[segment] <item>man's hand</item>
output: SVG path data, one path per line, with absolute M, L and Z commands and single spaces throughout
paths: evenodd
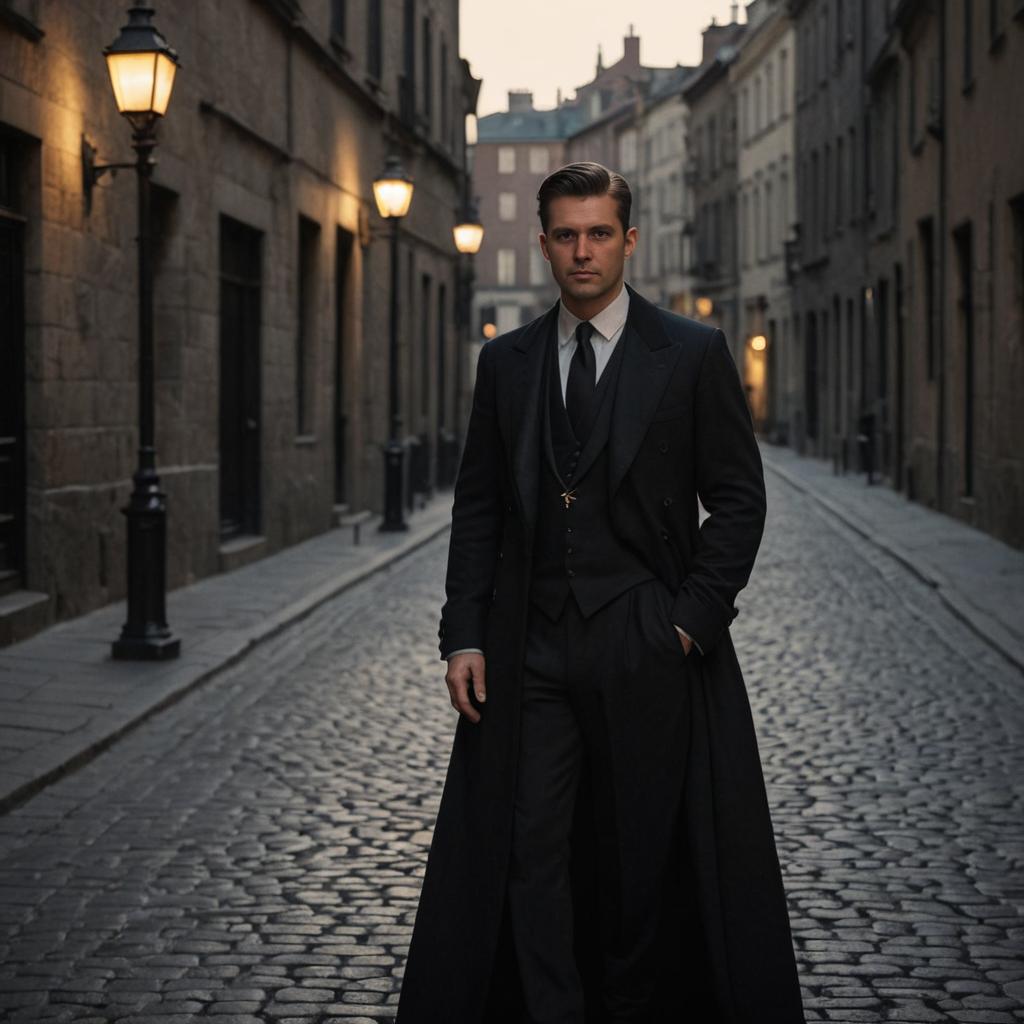
M 486 699 L 485 678 L 485 660 L 483 655 L 478 653 L 464 653 L 455 655 L 449 660 L 445 680 L 449 690 L 451 704 L 462 715 L 474 723 L 479 722 L 481 715 L 470 702 L 469 689 L 472 685 L 474 695 L 479 703 L 484 703 Z
M 690 653 L 693 645 L 693 640 L 678 627 L 675 628 L 683 647 L 684 653 L 687 657 Z

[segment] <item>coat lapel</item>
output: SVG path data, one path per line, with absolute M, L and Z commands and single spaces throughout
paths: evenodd
M 681 349 L 671 344 L 654 306 L 629 287 L 630 301 L 629 312 L 620 342 L 625 345 L 609 435 L 609 494 L 613 497 L 635 457 L 670 378 Z
M 511 396 L 508 417 L 508 435 L 511 439 L 513 476 L 518 494 L 521 514 L 531 532 L 535 524 L 538 495 L 541 454 L 541 408 L 545 354 L 556 331 L 556 321 L 559 306 L 557 302 L 543 316 L 529 324 L 513 347 L 519 356 L 519 368 Z

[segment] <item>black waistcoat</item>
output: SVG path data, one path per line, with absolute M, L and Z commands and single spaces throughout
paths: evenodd
M 588 432 L 584 430 L 585 443 L 577 442 L 565 409 L 560 380 L 557 339 L 549 336 L 546 358 L 545 383 L 548 399 L 544 404 L 542 466 L 530 598 L 550 619 L 557 619 L 570 592 L 586 618 L 636 583 L 654 578 L 637 555 L 614 534 L 610 523 L 608 483 L 608 437 L 625 340 L 621 335 L 598 381 Z M 561 494 L 567 487 L 574 489 L 575 498 L 567 508 Z

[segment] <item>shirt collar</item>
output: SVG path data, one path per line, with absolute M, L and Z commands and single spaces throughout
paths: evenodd
M 618 295 L 603 310 L 590 320 L 597 334 L 603 341 L 609 341 L 623 326 L 627 317 L 629 305 L 629 294 L 624 284 Z M 576 327 L 582 321 L 569 311 L 564 304 L 559 302 L 558 327 L 559 344 L 563 347 L 574 339 Z

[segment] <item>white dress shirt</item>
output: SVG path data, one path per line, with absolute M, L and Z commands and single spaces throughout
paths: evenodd
M 600 378 L 602 372 L 607 364 L 625 325 L 629 306 L 629 294 L 623 286 L 616 298 L 589 321 L 595 330 L 590 339 L 595 355 L 596 374 L 595 381 Z M 569 311 L 564 304 L 560 303 L 557 326 L 558 334 L 558 355 L 563 401 L 565 400 L 570 366 L 577 344 L 575 333 L 577 327 L 582 321 Z
M 617 297 L 589 321 L 594 329 L 591 340 L 595 355 L 596 381 L 606 366 L 624 329 L 629 309 L 629 293 L 623 285 Z M 563 401 L 565 401 L 570 365 L 577 346 L 575 332 L 578 325 L 583 321 L 568 310 L 564 303 L 560 303 L 557 323 L 559 368 Z M 475 648 L 463 648 L 455 651 L 448 655 L 449 660 L 457 654 L 483 652 Z M 694 643 L 689 635 L 676 624 L 677 631 L 684 637 Z

